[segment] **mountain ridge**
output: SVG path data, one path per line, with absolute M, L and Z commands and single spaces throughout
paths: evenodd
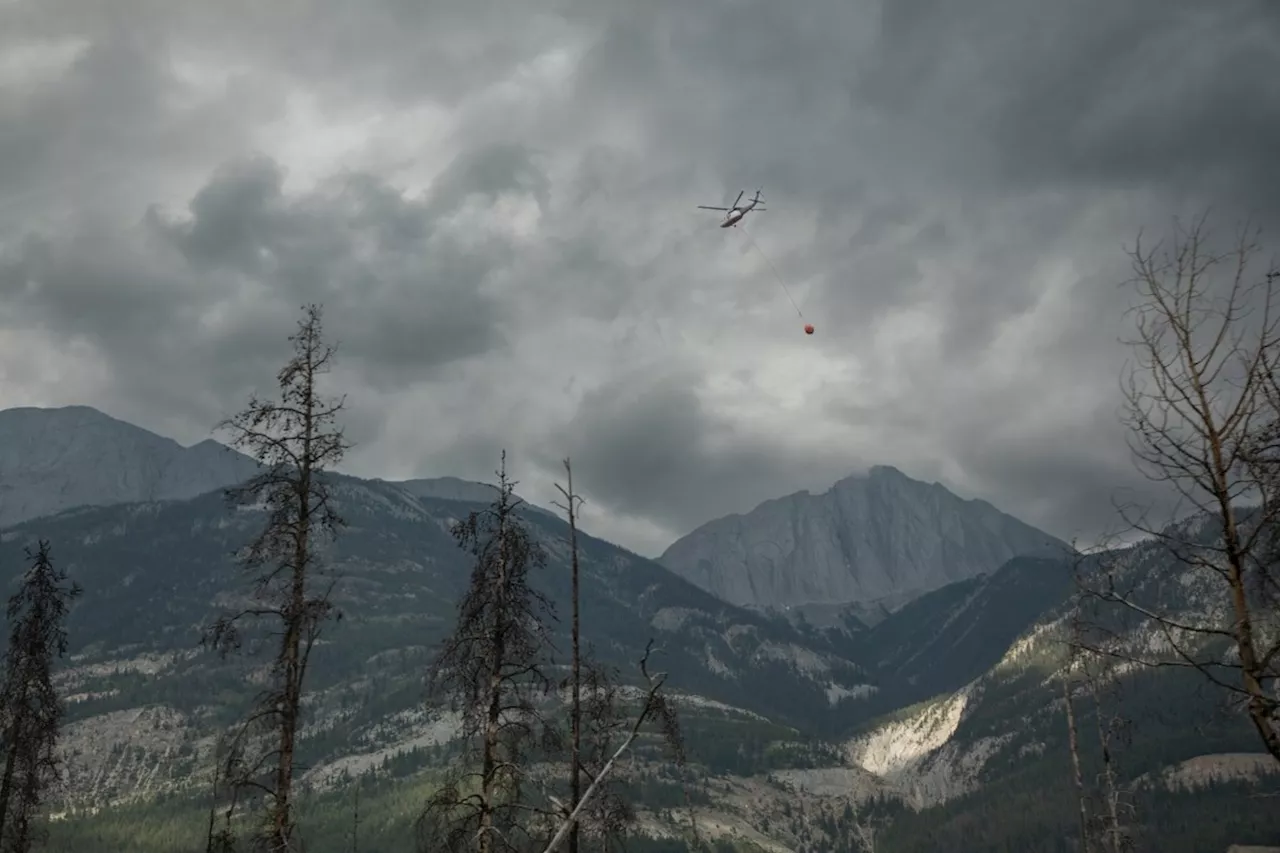
M 86 506 L 92 507 L 151 501 L 184 500 L 244 482 L 260 469 L 253 459 L 211 437 L 186 446 L 173 439 L 92 407 L 78 404 L 58 407 L 16 407 L 0 410 L 0 528 Z M 446 476 L 400 480 L 370 479 L 398 486 L 422 497 L 488 502 L 497 487 L 488 484 Z M 553 515 L 548 509 L 528 504 L 533 509 Z
M 1061 838 L 1071 831 L 1070 791 L 1059 792 L 1066 752 L 1060 700 L 1061 634 L 1070 588 L 1070 561 L 1021 555 L 900 603 L 872 627 L 831 630 L 728 602 L 663 565 L 581 531 L 584 635 L 626 678 L 648 637 L 656 638 L 687 736 L 697 793 L 718 833 L 754 840 L 768 850 L 853 851 L 836 843 L 838 815 L 849 808 L 862 816 L 874 796 L 898 803 L 881 848 L 894 853 L 936 850 L 1059 849 L 1021 844 L 1028 838 Z M 7 582 L 20 570 L 14 549 L 38 536 L 52 540 L 55 560 L 87 590 L 71 615 L 72 657 L 56 677 L 69 702 L 66 755 L 74 783 L 63 802 L 90 843 L 61 848 L 106 853 L 143 847 L 101 843 L 123 796 L 151 802 L 163 820 L 208 768 L 218 730 L 231 720 L 263 658 L 220 663 L 196 648 L 196 627 L 245 592 L 231 556 L 259 527 L 258 510 L 230 507 L 213 488 L 195 497 L 71 507 L 0 530 Z M 468 560 L 448 535 L 449 523 L 492 498 L 492 486 L 453 478 L 400 481 L 368 480 L 334 473 L 335 501 L 350 525 L 324 553 L 336 576 L 345 619 L 317 647 L 300 758 L 320 792 L 369 770 L 387 791 L 425 784 L 421 773 L 447 760 L 448 731 L 423 720 L 421 675 L 434 644 L 451 623 Z M 1208 712 L 1192 681 L 1170 695 L 1168 672 L 1124 676 L 1141 706 L 1173 703 L 1179 721 L 1148 723 L 1143 746 L 1125 749 L 1125 766 L 1146 775 L 1210 751 L 1245 752 L 1252 740 L 1238 718 L 1192 739 L 1192 725 Z M 550 555 L 542 582 L 558 602 L 568 594 L 567 528 L 562 518 L 530 505 L 523 514 Z M 683 800 L 659 763 L 646 756 L 636 802 L 647 828 L 660 837 Z M 890 466 L 877 466 L 877 477 L 940 501 L 958 499 L 939 484 L 920 484 Z M 1148 564 L 1159 555 L 1144 545 L 1129 552 L 1122 568 L 1161 577 Z M 980 834 L 1004 846 L 974 843 L 972 817 L 994 812 L 1011 821 L 987 820 Z M 1183 609 L 1203 609 L 1198 588 L 1175 583 Z M 982 500 L 964 502 L 989 507 L 997 533 L 1005 516 Z M 190 829 L 199 831 L 203 804 L 197 802 Z
M 175 441 L 85 405 L 53 408 L 23 407 L 0 410 L 0 528 L 79 506 L 150 500 L 184 499 L 249 478 L 258 469 L 255 461 L 209 438 L 187 447 Z

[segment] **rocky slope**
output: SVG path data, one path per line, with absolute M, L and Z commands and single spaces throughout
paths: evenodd
M 981 501 L 961 499 L 940 485 L 912 480 L 893 467 L 877 466 L 866 475 L 844 478 L 821 496 L 803 492 L 766 502 L 747 514 L 721 518 L 702 526 L 670 546 L 658 561 L 685 579 L 733 604 L 781 608 L 817 604 L 890 602 L 890 608 L 947 584 L 992 571 L 1015 556 L 1060 555 L 1068 549 L 1065 544 Z
M 926 639 L 912 641 L 887 619 L 884 627 L 895 639 L 882 645 L 887 661 L 912 670 L 922 655 L 934 659 L 924 666 L 937 670 L 955 657 L 972 659 L 962 636 L 991 627 L 1004 636 L 1017 621 L 1026 621 L 994 664 L 954 689 L 876 720 L 844 744 L 848 762 L 890 784 L 920 815 L 921 821 L 899 822 L 884 840 L 894 851 L 953 849 L 962 839 L 970 850 L 1052 850 L 1047 839 L 1072 833 L 1078 817 L 1065 771 L 1067 751 L 1064 680 L 1071 679 L 1087 784 L 1101 771 L 1100 720 L 1111 733 L 1108 748 L 1127 806 L 1126 819 L 1141 849 L 1179 851 L 1220 850 L 1243 836 L 1266 841 L 1280 837 L 1280 815 L 1256 813 L 1240 806 L 1258 797 L 1258 785 L 1280 787 L 1280 767 L 1258 754 L 1257 737 L 1237 708 L 1224 708 L 1225 694 L 1209 687 L 1199 673 L 1180 667 L 1143 668 L 1093 663 L 1098 694 L 1086 688 L 1080 664 L 1066 667 L 1069 604 L 1036 573 L 1037 592 L 1027 571 L 1010 564 L 975 588 L 957 584 L 913 604 L 922 611 L 937 610 Z M 1188 624 L 1219 613 L 1225 604 L 1222 587 L 1174 562 L 1158 543 L 1149 542 L 1085 559 L 1083 569 L 1105 560 L 1118 588 L 1126 589 L 1141 605 Z M 1151 626 L 1114 607 L 1088 608 L 1086 618 L 1120 655 L 1174 659 Z M 1185 647 L 1215 658 L 1223 650 L 1184 637 Z M 1034 604 L 1016 614 L 1005 608 L 1039 599 L 1040 616 L 1026 620 Z M 1217 775 L 1188 786 L 1187 774 L 1211 766 Z M 1240 821 L 1223 823 L 1207 816 L 1237 809 Z M 952 676 L 973 675 L 973 667 L 960 666 Z M 981 596 L 995 606 L 975 610 Z M 974 814 L 988 816 L 976 831 Z
M 252 475 L 256 467 L 250 459 L 210 439 L 188 447 L 81 405 L 54 409 L 16 408 L 0 411 L 0 527 L 78 506 L 188 498 L 242 481 Z

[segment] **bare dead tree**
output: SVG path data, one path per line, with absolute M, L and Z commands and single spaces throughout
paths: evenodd
M 580 647 L 580 569 L 577 536 L 577 511 L 584 500 L 573 491 L 571 462 L 567 457 L 563 463 L 565 468 L 567 487 L 555 486 L 565 498 L 565 504 L 556 504 L 566 511 L 570 535 L 571 593 L 572 612 L 571 625 L 571 675 L 570 754 L 570 813 L 581 802 L 581 757 L 582 713 L 581 689 L 582 683 Z M 580 832 L 580 826 L 575 822 L 570 831 L 568 842 L 569 853 L 578 853 Z
M 305 678 L 311 654 L 324 623 L 337 613 L 330 599 L 333 583 L 319 583 L 321 545 L 344 525 L 334 506 L 327 473 L 350 448 L 336 422 L 345 398 L 330 400 L 319 395 L 319 379 L 329 371 L 336 349 L 324 342 L 321 306 L 309 305 L 290 340 L 295 354 L 278 374 L 279 402 L 253 397 L 245 410 L 219 426 L 231 434 L 231 443 L 259 461 L 263 470 L 242 486 L 227 491 L 229 502 L 239 506 L 261 504 L 268 512 L 265 527 L 240 556 L 246 568 L 257 573 L 251 606 L 219 618 L 206 633 L 206 643 L 224 651 L 240 647 L 242 621 L 264 622 L 275 629 L 279 644 L 272 666 L 271 685 L 238 732 L 236 773 L 228 778 L 235 788 L 256 790 L 269 804 L 262 840 L 270 851 L 298 850 L 294 797 L 295 756 Z M 269 733 L 277 744 L 252 760 L 243 760 L 245 746 L 259 729 Z
M 653 641 L 649 640 L 639 664 L 640 672 L 647 686 L 640 708 L 626 734 L 595 773 L 588 773 L 590 782 L 577 805 L 564 816 L 542 853 L 555 853 L 564 842 L 572 829 L 583 818 L 598 796 L 605 791 L 612 774 L 649 722 L 658 722 L 663 738 L 672 751 L 677 762 L 684 763 L 683 740 L 676 711 L 662 691 L 667 677 L 665 673 L 650 673 L 649 660 L 653 650 Z
M 555 617 L 551 602 L 530 584 L 531 571 L 546 565 L 546 554 L 517 514 L 521 501 L 512 494 L 515 484 L 507 478 L 505 450 L 498 476 L 498 494 L 491 506 L 454 525 L 453 536 L 475 559 L 468 589 L 460 603 L 456 626 L 434 662 L 428 679 L 433 692 L 444 696 L 451 710 L 460 714 L 464 756 L 438 791 L 428 801 L 418 822 L 420 848 L 435 853 L 514 851 L 528 849 L 549 818 L 549 809 L 530 788 L 531 757 L 540 749 L 546 749 L 557 735 L 556 726 L 543 718 L 538 702 L 548 696 L 554 686 L 546 674 L 553 651 L 547 624 Z
M 648 648 L 640 669 L 651 689 L 640 709 L 638 722 L 631 722 L 625 714 L 617 671 L 582 653 L 580 627 L 580 552 L 577 533 L 578 510 L 586 501 L 574 492 L 570 459 L 565 459 L 566 486 L 555 484 L 565 501 L 555 505 L 565 511 L 569 528 L 572 616 L 571 641 L 572 659 L 569 683 L 571 694 L 570 733 L 570 797 L 567 804 L 557 803 L 560 819 L 568 824 L 567 842 L 570 853 L 577 853 L 581 832 L 585 827 L 604 849 L 618 846 L 636 819 L 635 809 L 619 792 L 622 759 L 613 756 L 620 739 L 625 740 L 630 725 L 641 725 L 656 716 L 661 719 L 664 742 L 680 764 L 684 761 L 683 745 L 676 714 L 660 693 L 661 684 L 647 673 Z M 585 798 L 581 786 L 583 774 L 596 786 L 590 803 L 580 810 Z
M 582 798 L 582 647 L 579 586 L 579 550 L 577 546 L 577 511 L 585 501 L 573 490 L 573 467 L 567 458 L 564 462 L 564 475 L 567 485 L 556 484 L 556 488 L 564 497 L 564 503 L 558 503 L 568 518 L 568 544 L 572 582 L 571 600 L 572 604 L 570 683 L 570 797 L 567 808 L 576 809 Z M 574 823 L 568 837 L 568 851 L 577 853 L 581 826 Z M 609 709 L 598 702 L 598 720 L 607 722 Z M 596 689 L 606 693 L 609 686 L 598 682 Z M 604 675 L 596 672 L 599 680 Z
M 359 853 L 359 830 L 361 821 L 360 808 L 360 795 L 363 776 L 356 776 L 353 794 L 351 840 L 351 853 Z
M 1072 771 L 1072 777 L 1078 804 L 1081 853 L 1092 853 L 1093 847 L 1090 833 L 1089 798 L 1085 787 L 1079 748 L 1079 736 L 1075 700 L 1076 681 L 1074 673 L 1078 659 L 1081 633 L 1078 603 L 1072 610 L 1071 619 L 1071 638 L 1068 645 L 1068 657 L 1062 672 L 1062 685 L 1068 734 L 1068 745 Z
M 573 759 L 579 763 L 573 776 L 580 780 L 583 774 L 593 781 L 611 756 L 613 747 L 624 734 L 628 721 L 624 714 L 622 693 L 616 671 L 602 664 L 588 652 L 580 687 L 585 696 L 579 715 L 579 729 L 583 742 Z M 636 820 L 636 813 L 630 801 L 622 795 L 618 785 L 625 776 L 616 765 L 614 772 L 602 782 L 593 800 L 583 811 L 570 832 L 569 843 L 573 843 L 584 827 L 595 840 L 600 851 L 619 848 L 627 832 Z M 561 814 L 567 818 L 582 800 L 580 786 Z
M 9 600 L 7 614 L 11 630 L 5 657 L 4 683 L 0 690 L 0 734 L 3 738 L 5 762 L 0 782 L 0 848 L 7 853 L 28 853 L 43 834 L 36 823 L 48 789 L 60 778 L 61 768 L 56 749 L 64 707 L 52 681 L 53 662 L 67 653 L 68 641 L 65 624 L 71 601 L 82 593 L 77 583 L 66 584 L 67 575 L 53 566 L 49 541 L 40 540 L 35 551 L 25 551 L 31 564 L 18 591 Z
M 1099 620 L 1086 619 L 1083 606 L 1086 601 L 1094 602 L 1087 584 L 1087 564 L 1106 565 L 1106 558 L 1088 557 L 1074 548 L 1076 555 L 1074 578 L 1077 589 L 1068 616 L 1067 660 L 1063 675 L 1074 783 L 1079 801 L 1079 814 L 1083 851 L 1099 850 L 1103 853 L 1127 853 L 1133 849 L 1133 839 L 1128 828 L 1134 817 L 1131 791 L 1121 784 L 1116 759 L 1116 747 L 1129 737 L 1131 722 L 1107 704 L 1117 705 L 1119 687 L 1117 665 L 1125 656 L 1115 651 L 1123 646 L 1124 637 Z M 1081 765 L 1076 701 L 1080 697 L 1091 701 L 1100 760 L 1093 790 L 1085 787 Z M 1098 804 L 1095 813 L 1090 815 L 1091 802 Z
M 236 846 L 236 839 L 231 823 L 231 818 L 234 812 L 234 798 L 236 791 L 226 791 L 226 768 L 231 765 L 227 758 L 227 743 L 225 735 L 220 735 L 214 744 L 211 780 L 210 803 L 206 833 L 206 853 L 234 853 Z M 217 822 L 221 802 L 223 797 L 228 795 L 233 798 L 231 804 L 225 807 L 224 812 L 225 824 L 219 829 Z
M 1078 681 L 1084 696 L 1091 701 L 1100 765 L 1092 792 L 1086 790 L 1083 783 L 1078 748 L 1078 734 L 1072 701 L 1068 693 L 1068 713 L 1071 724 L 1073 766 L 1080 803 L 1080 815 L 1084 850 L 1097 849 L 1103 853 L 1125 853 L 1132 850 L 1133 840 L 1128 828 L 1134 814 L 1129 790 L 1121 784 L 1116 758 L 1117 746 L 1129 737 L 1130 721 L 1111 706 L 1118 704 L 1118 685 L 1115 657 L 1094 651 L 1094 647 L 1114 648 L 1119 638 L 1086 623 L 1081 612 L 1081 593 L 1077 592 L 1070 617 L 1069 664 L 1063 674 L 1068 681 Z M 1091 816 L 1086 805 L 1091 799 L 1097 802 L 1097 811 Z M 1081 582 L 1082 574 L 1077 565 L 1077 582 Z
M 1101 561 L 1095 577 L 1084 589 L 1097 600 L 1138 617 L 1162 638 L 1168 652 L 1153 654 L 1112 646 L 1093 650 L 1145 666 L 1190 668 L 1239 701 L 1267 751 L 1280 762 L 1280 700 L 1276 691 L 1280 667 L 1280 617 L 1276 553 L 1267 547 L 1280 527 L 1280 489 L 1276 488 L 1278 422 L 1276 366 L 1280 353 L 1280 323 L 1273 306 L 1277 276 L 1254 274 L 1259 232 L 1245 227 L 1227 251 L 1213 251 L 1204 216 L 1188 227 L 1175 223 L 1175 238 L 1167 250 L 1159 243 L 1148 249 L 1140 238 L 1129 253 L 1139 300 L 1134 310 L 1137 337 L 1129 342 L 1136 355 L 1125 382 L 1125 419 L 1136 464 L 1149 478 L 1172 488 L 1193 520 L 1171 525 L 1154 524 L 1143 513 L 1121 508 L 1126 524 L 1156 542 L 1180 576 L 1213 598 L 1198 608 L 1180 608 L 1161 595 L 1159 582 L 1147 580 L 1146 593 L 1124 582 L 1121 561 Z
M 1115 753 L 1117 742 L 1127 735 L 1128 720 L 1114 711 L 1108 711 L 1104 703 L 1102 683 L 1103 674 L 1092 670 L 1087 659 L 1083 667 L 1087 688 L 1093 701 L 1095 725 L 1100 751 L 1101 769 L 1098 775 L 1099 798 L 1102 805 L 1098 819 L 1100 825 L 1098 834 L 1104 853 L 1127 853 L 1133 849 L 1133 839 L 1127 827 L 1128 819 L 1132 818 L 1132 805 L 1127 792 L 1120 784 Z

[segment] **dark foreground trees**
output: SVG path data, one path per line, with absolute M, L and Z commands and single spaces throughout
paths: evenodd
M 36 821 L 50 785 L 58 779 L 59 771 L 56 749 L 63 708 L 52 682 L 53 662 L 67 652 L 65 622 L 71 600 L 80 595 L 80 586 L 66 583 L 67 575 L 52 565 L 49 542 L 40 541 L 35 552 L 26 551 L 31 564 L 17 593 L 10 599 L 7 613 L 11 628 L 5 662 L 4 684 L 0 689 L 0 735 L 3 739 L 4 766 L 0 780 L 0 849 L 6 853 L 27 853 L 40 834 Z
M 444 643 L 430 673 L 431 690 L 458 719 L 464 750 L 438 792 L 428 800 L 418 823 L 420 850 L 444 853 L 549 852 L 559 849 L 580 824 L 588 824 L 596 836 L 616 836 L 631 815 L 610 789 L 610 780 L 646 725 L 658 720 L 669 743 L 679 748 L 679 730 L 675 715 L 662 693 L 665 676 L 649 672 L 650 643 L 640 664 L 645 683 L 634 718 L 625 717 L 615 679 L 584 655 L 576 655 L 569 679 L 557 686 L 550 675 L 554 663 L 550 629 L 556 618 L 551 602 L 533 585 L 533 572 L 546 566 L 548 555 L 518 511 L 521 504 L 507 475 L 505 451 L 498 475 L 498 494 L 490 507 L 457 523 L 452 530 L 460 546 L 469 550 L 475 560 L 453 633 Z M 576 514 L 571 525 L 571 569 L 576 580 L 578 569 Z M 570 727 L 564 731 L 559 688 L 570 691 Z M 575 514 L 578 500 L 570 486 L 565 494 Z M 569 787 L 568 804 L 562 800 L 563 787 Z M 578 585 L 573 582 L 576 613 Z
M 1280 538 L 1280 395 L 1276 371 L 1280 364 L 1280 324 L 1274 290 L 1280 281 L 1273 270 L 1260 269 L 1257 232 L 1245 228 L 1226 250 L 1215 250 L 1203 216 L 1189 227 L 1177 226 L 1173 242 L 1148 248 L 1140 239 L 1130 254 L 1136 293 L 1134 363 L 1126 384 L 1126 420 L 1135 457 L 1148 477 L 1171 487 L 1182 499 L 1181 510 L 1208 522 L 1168 526 L 1126 511 L 1125 522 L 1158 543 L 1178 577 L 1147 579 L 1145 592 L 1133 589 L 1115 566 L 1105 565 L 1085 586 L 1094 599 L 1140 618 L 1158 641 L 1145 649 L 1123 648 L 1101 642 L 1088 644 L 1095 650 L 1142 664 L 1191 668 L 1238 701 L 1266 750 L 1280 762 L 1280 698 L 1276 690 L 1280 667 Z M 1178 606 L 1178 596 L 1199 598 L 1192 606 Z
M 336 422 L 345 400 L 322 398 L 317 384 L 330 367 L 336 349 L 324 342 L 321 307 L 307 306 L 297 332 L 290 339 L 295 354 L 278 374 L 280 401 L 251 400 L 247 409 L 221 425 L 231 434 L 231 444 L 257 459 L 262 471 L 245 485 L 228 491 L 229 500 L 236 506 L 261 505 L 268 518 L 262 531 L 241 554 L 242 563 L 257 576 L 249 605 L 217 620 L 205 636 L 213 647 L 225 650 L 240 646 L 243 622 L 264 624 L 278 645 L 271 672 L 271 685 L 228 749 L 225 785 L 234 799 L 244 793 L 261 795 L 266 801 L 266 820 L 259 840 L 270 851 L 300 850 L 295 837 L 294 776 L 296 747 L 304 685 L 310 654 L 324 624 L 335 612 L 329 595 L 333 585 L 319 577 L 321 549 L 341 526 L 326 473 L 341 460 L 349 446 Z

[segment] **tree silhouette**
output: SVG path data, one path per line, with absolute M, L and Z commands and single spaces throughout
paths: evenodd
M 35 552 L 26 551 L 30 564 L 18 592 L 9 600 L 7 614 L 11 631 L 5 658 L 5 680 L 0 692 L 0 734 L 3 738 L 4 766 L 0 781 L 0 848 L 7 853 L 27 853 L 41 834 L 35 823 L 48 788 L 59 779 L 60 765 L 55 751 L 64 707 L 52 683 L 53 662 L 67 652 L 67 635 L 64 625 L 71 601 L 82 593 L 78 584 L 66 585 L 67 575 L 52 565 L 49 542 L 40 539 Z
M 279 402 L 252 398 L 247 409 L 220 425 L 232 435 L 232 444 L 255 458 L 263 469 L 244 485 L 228 490 L 228 499 L 237 506 L 263 506 L 268 517 L 264 528 L 240 556 L 245 568 L 257 572 L 252 605 L 218 619 L 206 633 L 206 643 L 224 651 L 241 645 L 240 624 L 246 620 L 264 620 L 275 628 L 279 644 L 272 667 L 272 684 L 241 728 L 228 751 L 227 783 L 235 790 L 254 789 L 269 803 L 263 839 L 274 853 L 295 849 L 294 764 L 304 682 L 311 653 L 324 622 L 336 614 L 330 598 L 333 583 L 319 583 L 319 553 L 323 540 L 336 534 L 343 524 L 333 505 L 327 470 L 340 462 L 349 446 L 336 422 L 345 400 L 321 398 L 317 382 L 329 369 L 336 349 L 324 342 L 321 306 L 309 305 L 291 341 L 295 354 L 278 374 Z M 251 735 L 264 729 L 276 745 L 251 756 L 247 750 Z

